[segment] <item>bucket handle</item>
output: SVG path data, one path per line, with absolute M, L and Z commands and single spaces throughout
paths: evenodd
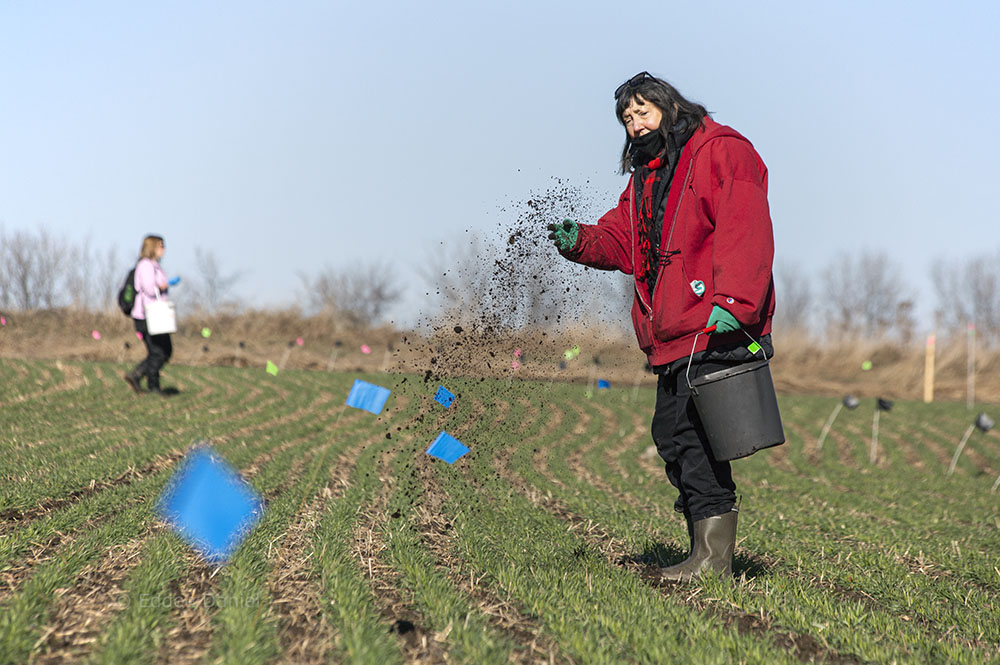
M 694 338 L 690 355 L 689 356 L 686 372 L 686 379 L 688 387 L 695 395 L 698 391 L 691 385 L 690 378 L 690 371 L 698 337 L 702 334 L 707 334 L 716 331 L 716 325 L 704 328 L 697 333 Z M 759 342 L 752 337 L 746 330 L 741 328 L 745 335 L 753 342 L 758 344 L 758 349 L 766 362 L 768 359 Z

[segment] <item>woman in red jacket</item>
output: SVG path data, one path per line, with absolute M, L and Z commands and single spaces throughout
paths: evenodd
M 657 396 L 651 431 L 669 480 L 680 492 L 674 508 L 685 515 L 692 551 L 684 562 L 660 569 L 664 580 L 687 581 L 709 569 L 730 576 L 737 521 L 736 493 L 729 462 L 714 459 L 684 375 L 696 334 L 714 326 L 712 335 L 698 335 L 691 370 L 691 379 L 753 359 L 749 336 L 771 357 L 770 326 L 775 304 L 772 278 L 773 236 L 767 200 L 767 168 L 749 141 L 731 128 L 712 121 L 704 107 L 686 99 L 670 84 L 643 71 L 615 90 L 616 115 L 627 133 L 619 167 L 631 177 L 617 205 L 592 226 L 569 220 L 549 225 L 551 238 L 564 258 L 593 267 L 633 274 L 635 289 L 631 315 L 639 344 L 658 377 Z

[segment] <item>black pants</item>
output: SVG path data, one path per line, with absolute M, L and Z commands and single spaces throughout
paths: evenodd
M 679 367 L 675 367 L 659 376 L 655 409 L 651 427 L 653 439 L 659 454 L 664 461 L 668 480 L 680 491 L 675 506 L 676 511 L 686 513 L 695 521 L 727 513 L 734 507 L 736 498 L 730 463 L 726 461 L 717 461 L 712 454 L 704 429 L 695 407 L 685 376 L 686 363 Z M 733 366 L 736 362 L 718 361 L 701 361 L 691 364 L 691 378 Z
M 147 351 L 147 356 L 132 372 L 137 376 L 147 376 L 148 390 L 156 390 L 160 388 L 159 374 L 162 367 L 170 358 L 172 354 L 172 342 L 169 334 L 149 335 L 147 331 L 146 321 L 142 319 L 134 319 L 135 330 L 141 334 Z

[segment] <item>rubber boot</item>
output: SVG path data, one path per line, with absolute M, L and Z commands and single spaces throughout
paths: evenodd
M 124 375 L 124 379 L 134 391 L 137 394 L 141 394 L 142 390 L 140 382 L 142 378 L 142 374 L 138 372 L 139 367 Z
M 706 571 L 716 572 L 726 577 L 732 577 L 732 559 L 736 536 L 738 512 L 734 510 L 722 515 L 707 518 L 693 522 L 693 546 L 691 554 L 686 560 L 678 564 L 660 569 L 660 576 L 663 581 L 684 582 L 697 578 Z
M 693 521 L 691 515 L 689 511 L 685 510 L 683 513 L 686 523 L 687 531 L 689 538 L 689 556 L 693 552 L 694 546 L 694 530 Z
M 149 372 L 147 375 L 148 391 L 152 394 L 163 396 L 164 394 L 160 387 L 160 379 L 159 372 Z

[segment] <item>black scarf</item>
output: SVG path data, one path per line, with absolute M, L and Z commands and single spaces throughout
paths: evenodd
M 684 130 L 686 125 L 683 119 L 672 127 L 665 138 L 657 131 L 633 139 L 632 146 L 633 163 L 636 167 L 634 175 L 635 197 L 638 222 L 639 243 L 643 261 L 638 270 L 637 279 L 645 284 L 651 297 L 660 261 L 660 247 L 667 195 L 682 150 L 688 136 Z M 639 162 L 636 158 L 648 156 L 647 150 L 654 145 L 660 149 L 648 160 Z M 659 139 L 647 138 L 655 134 Z

